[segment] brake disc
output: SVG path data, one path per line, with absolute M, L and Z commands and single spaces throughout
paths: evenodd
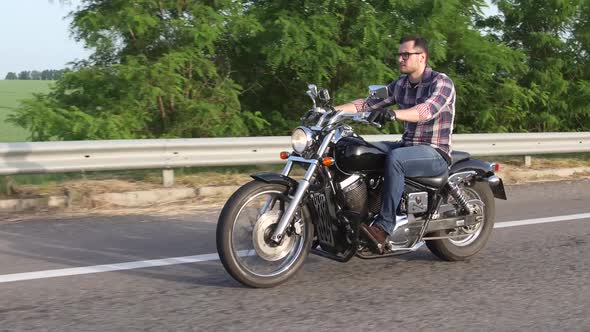
M 263 214 L 257 221 L 253 230 L 253 236 L 252 236 L 254 248 L 258 256 L 268 261 L 277 261 L 287 256 L 293 248 L 295 244 L 295 235 L 286 233 L 280 245 L 276 245 L 270 238 L 276 227 L 279 221 L 279 211 L 270 211 Z

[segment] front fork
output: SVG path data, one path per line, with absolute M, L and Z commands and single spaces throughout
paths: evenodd
M 284 236 L 285 232 L 293 217 L 295 211 L 301 202 L 310 185 L 310 181 L 318 167 L 319 161 L 326 151 L 334 135 L 334 131 L 330 131 L 325 137 L 317 152 L 318 159 L 307 159 L 299 157 L 291 156 L 284 168 L 282 175 L 288 176 L 294 162 L 308 163 L 309 166 L 305 174 L 298 184 L 297 188 L 287 209 L 281 218 L 275 230 L 270 238 L 274 243 L 280 243 Z

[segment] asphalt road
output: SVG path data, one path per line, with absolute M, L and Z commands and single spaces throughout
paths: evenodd
M 354 259 L 344 264 L 313 256 L 309 257 L 302 271 L 288 283 L 273 289 L 247 289 L 230 278 L 217 260 L 203 262 L 0 283 L 0 331 L 40 330 L 45 331 L 123 331 L 218 330 L 454 330 L 465 331 L 566 330 L 590 331 L 590 218 L 496 229 L 486 248 L 468 262 L 440 262 L 425 247 L 414 254 L 369 261 Z M 214 233 L 217 210 L 202 213 L 173 216 L 125 216 L 74 218 L 40 218 L 14 223 L 0 223 L 0 277 L 10 274 L 215 253 Z M 497 201 L 497 222 L 586 213 L 590 212 L 590 181 L 522 185 L 508 188 L 509 202 Z

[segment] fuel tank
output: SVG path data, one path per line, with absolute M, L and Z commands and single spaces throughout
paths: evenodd
M 340 171 L 347 174 L 362 173 L 367 173 L 382 172 L 386 159 L 386 154 L 362 139 L 357 137 L 344 137 L 337 142 L 335 146 L 334 153 L 335 164 Z

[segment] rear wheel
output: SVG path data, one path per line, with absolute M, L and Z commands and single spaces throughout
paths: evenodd
M 252 181 L 235 192 L 226 203 L 220 215 L 217 227 L 217 247 L 220 259 L 226 270 L 230 275 L 243 284 L 252 287 L 272 287 L 284 282 L 294 275 L 303 264 L 305 258 L 308 254 L 313 236 L 313 227 L 306 209 L 298 209 L 280 244 L 273 243 L 270 238 L 289 203 L 288 189 L 285 185 L 263 183 L 258 181 Z
M 433 254 L 443 260 L 452 261 L 457 261 L 466 259 L 478 253 L 486 244 L 492 232 L 495 221 L 495 203 L 493 194 L 488 184 L 484 182 L 477 182 L 472 186 L 461 187 L 463 194 L 468 201 L 475 199 L 481 200 L 484 204 L 482 215 L 482 221 L 474 225 L 459 228 L 452 231 L 438 231 L 427 235 L 434 237 L 451 236 L 452 238 L 425 241 L 427 246 Z

